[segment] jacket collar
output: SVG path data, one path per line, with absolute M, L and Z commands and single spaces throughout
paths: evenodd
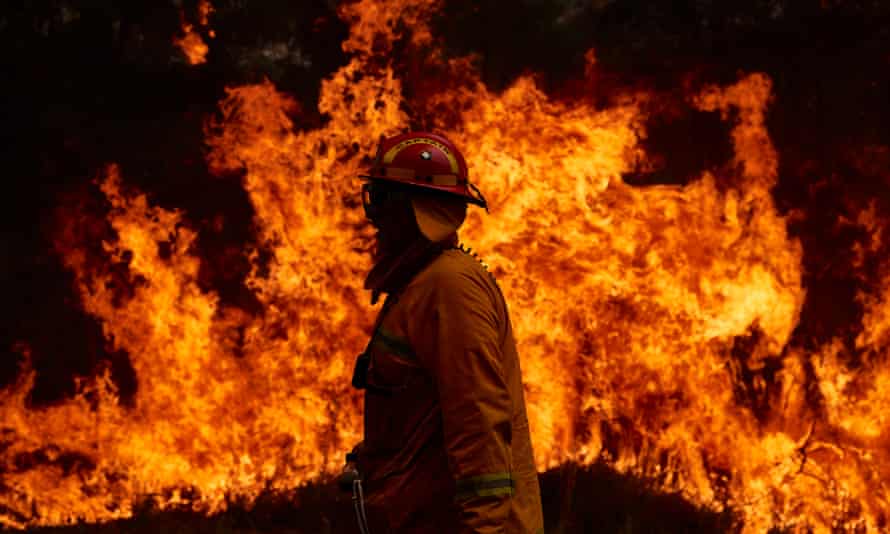
M 458 240 L 456 232 L 442 241 L 431 242 L 421 236 L 401 252 L 381 258 L 373 267 L 365 279 L 364 288 L 372 291 L 371 304 L 375 304 L 379 298 L 380 293 L 394 294 L 400 290 L 421 270 L 445 250 L 457 245 Z

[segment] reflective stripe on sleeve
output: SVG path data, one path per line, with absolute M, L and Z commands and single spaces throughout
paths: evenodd
M 514 483 L 511 474 L 506 472 L 501 472 L 462 479 L 457 481 L 455 499 L 460 500 L 476 497 L 491 496 L 512 495 L 514 492 Z

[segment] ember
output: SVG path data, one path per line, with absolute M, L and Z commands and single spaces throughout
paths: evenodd
M 182 35 L 174 38 L 174 43 L 180 48 L 190 64 L 195 65 L 206 63 L 206 56 L 209 51 L 209 48 L 194 25 L 186 22 L 183 14 L 182 29 Z M 198 27 L 205 28 L 209 25 L 209 16 L 213 10 L 211 5 L 208 0 L 201 0 L 198 5 Z M 213 30 L 208 30 L 208 36 L 212 38 L 216 35 Z

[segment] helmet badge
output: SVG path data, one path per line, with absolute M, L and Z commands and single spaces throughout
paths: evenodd
M 428 151 L 423 151 L 420 153 L 420 157 L 425 160 L 429 160 L 432 158 L 432 154 Z

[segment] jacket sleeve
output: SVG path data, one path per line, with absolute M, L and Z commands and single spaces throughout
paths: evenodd
M 504 533 L 513 491 L 511 448 L 511 424 L 512 402 L 505 376 L 499 340 L 499 325 L 493 297 L 482 283 L 460 273 L 447 272 L 438 274 L 417 314 L 412 342 L 422 365 L 429 371 L 436 384 L 442 413 L 445 446 L 456 489 L 455 499 L 459 514 L 462 534 Z

